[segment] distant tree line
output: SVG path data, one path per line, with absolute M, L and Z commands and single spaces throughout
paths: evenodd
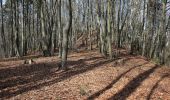
M 84 44 L 87 48 L 87 49 L 91 50 L 95 47 L 99 48 L 100 52 L 105 56 L 107 56 L 111 59 L 119 56 L 119 48 L 125 48 L 129 50 L 131 54 L 135 54 L 144 56 L 150 59 L 153 59 L 161 64 L 169 63 L 168 62 L 170 59 L 170 33 L 169 29 L 170 19 L 169 14 L 170 4 L 168 0 L 104 0 L 1 0 L 0 13 L 0 49 L 0 54 L 1 58 L 16 57 L 20 57 L 25 56 L 33 52 L 42 52 L 46 56 L 52 56 L 56 52 L 58 52 L 58 56 L 62 58 L 62 67 L 64 67 L 66 63 L 67 59 L 68 49 L 75 50 L 79 49 L 79 46 Z M 115 47 L 117 50 L 113 50 Z M 78 45 L 79 41 L 81 43 Z

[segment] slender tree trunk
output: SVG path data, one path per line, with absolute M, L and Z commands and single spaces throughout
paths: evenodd
M 62 68 L 66 68 L 67 66 L 66 65 L 68 50 L 68 41 L 69 37 L 68 39 L 69 33 L 71 31 L 72 21 L 72 0 L 69 0 L 69 22 L 67 26 L 66 24 L 66 28 L 65 26 L 63 35 L 63 39 L 62 43 L 63 41 L 62 50 Z
M 4 53 L 5 53 L 4 56 L 6 57 L 6 42 L 4 30 L 4 23 L 3 10 L 3 0 L 1 0 L 1 5 L 0 3 L 1 7 L 1 21 L 2 19 L 1 26 L 2 24 L 1 29 L 1 36 L 3 43 L 2 45 Z
M 46 44 L 46 40 L 45 27 L 45 23 L 44 19 L 45 21 L 44 10 L 44 1 L 40 1 L 40 12 L 41 20 L 40 18 L 41 22 L 41 28 L 42 38 L 42 42 L 41 46 L 42 44 L 42 49 L 44 50 L 48 50 L 47 49 L 46 45 L 47 46 Z
M 107 31 L 108 37 L 107 35 L 108 41 L 108 50 L 110 59 L 112 59 L 112 55 L 113 57 L 112 52 L 112 44 L 111 37 L 112 39 L 111 27 L 110 23 L 111 21 L 111 17 L 110 19 L 111 13 L 111 2 L 112 1 L 108 0 L 108 4 L 107 7 L 108 5 L 107 12 L 107 18 L 108 16 L 107 21 Z
M 60 27 L 59 31 L 60 29 L 59 36 L 59 56 L 61 59 L 62 55 L 62 42 L 63 36 L 62 32 L 63 34 L 62 29 L 63 31 L 62 22 L 61 16 L 62 8 L 62 0 L 60 0 L 59 3 L 60 3 L 59 10 L 59 17 Z

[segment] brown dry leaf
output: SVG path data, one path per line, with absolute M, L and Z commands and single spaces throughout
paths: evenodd
M 45 57 L 47 58 L 40 57 L 35 59 L 36 64 L 30 65 L 23 65 L 23 60 L 10 61 L 0 61 L 0 99 L 8 99 L 15 100 L 13 99 L 26 100 L 45 100 L 78 100 L 91 99 L 89 98 L 100 100 L 111 99 L 109 100 L 115 99 L 124 100 L 122 99 L 133 100 L 144 100 L 148 99 L 155 100 L 170 100 L 170 68 L 166 67 L 155 66 L 152 62 L 148 62 L 142 57 L 125 56 L 121 58 L 126 60 L 125 64 L 121 64 L 116 66 L 114 65 L 115 61 L 106 59 L 99 54 L 98 52 L 94 51 L 83 51 L 85 52 L 74 53 L 70 54 L 68 58 L 68 67 L 71 68 L 67 71 L 57 71 L 58 67 L 57 63 L 61 60 L 56 57 Z M 85 92 L 85 95 L 81 95 Z

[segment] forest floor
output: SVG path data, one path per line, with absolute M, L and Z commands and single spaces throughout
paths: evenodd
M 58 71 L 58 62 L 61 60 L 57 57 L 32 57 L 36 63 L 31 65 L 23 65 L 24 59 L 0 61 L 0 99 L 23 100 L 88 100 L 123 100 L 127 99 L 128 100 L 170 100 L 170 68 L 163 66 L 159 66 L 150 61 L 147 61 L 145 58 L 138 56 L 121 55 L 120 59 L 114 60 L 110 60 L 105 58 L 100 54 L 96 51 L 81 51 L 83 52 L 69 54 L 68 60 L 68 64 L 69 70 L 66 71 L 62 70 Z M 29 57 L 25 58 L 25 59 L 29 59 Z M 124 61 L 121 63 L 121 59 Z

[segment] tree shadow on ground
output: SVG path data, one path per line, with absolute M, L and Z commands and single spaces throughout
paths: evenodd
M 166 78 L 170 76 L 170 74 L 166 74 L 162 76 L 156 83 L 152 88 L 150 92 L 147 97 L 147 100 L 151 100 L 151 96 L 152 96 L 155 90 L 159 85 L 160 82 Z
M 106 91 L 112 88 L 113 85 L 117 82 L 125 75 L 129 72 L 137 67 L 138 67 L 148 64 L 148 62 L 141 64 L 133 67 L 123 73 L 117 77 L 108 85 L 103 89 L 93 94 L 86 99 L 91 100 L 93 100 L 102 94 Z M 126 61 L 127 61 L 127 60 L 126 59 Z
M 148 77 L 149 77 L 149 75 L 153 73 L 156 69 L 160 67 L 161 66 L 156 65 L 154 66 L 150 69 L 140 74 L 132 80 L 121 90 L 113 96 L 108 99 L 109 100 L 126 100 L 126 97 L 127 99 L 130 95 L 131 94 L 138 88 L 136 87 L 139 87 L 142 82 Z
M 58 82 L 60 82 L 69 78 L 73 76 L 81 74 L 88 71 L 92 70 L 97 67 L 101 67 L 102 65 L 107 64 L 115 60 L 102 59 L 102 58 L 91 57 L 93 58 L 86 58 L 82 60 L 74 61 L 68 61 L 68 67 L 71 67 L 71 69 L 66 71 L 57 71 L 58 69 L 58 62 L 44 63 L 29 65 L 23 65 L 10 68 L 0 69 L 0 98 L 3 99 L 7 99 L 32 90 L 39 89 L 45 86 L 49 86 Z M 86 61 L 93 60 L 95 59 L 95 61 L 91 64 L 86 64 L 85 60 Z

